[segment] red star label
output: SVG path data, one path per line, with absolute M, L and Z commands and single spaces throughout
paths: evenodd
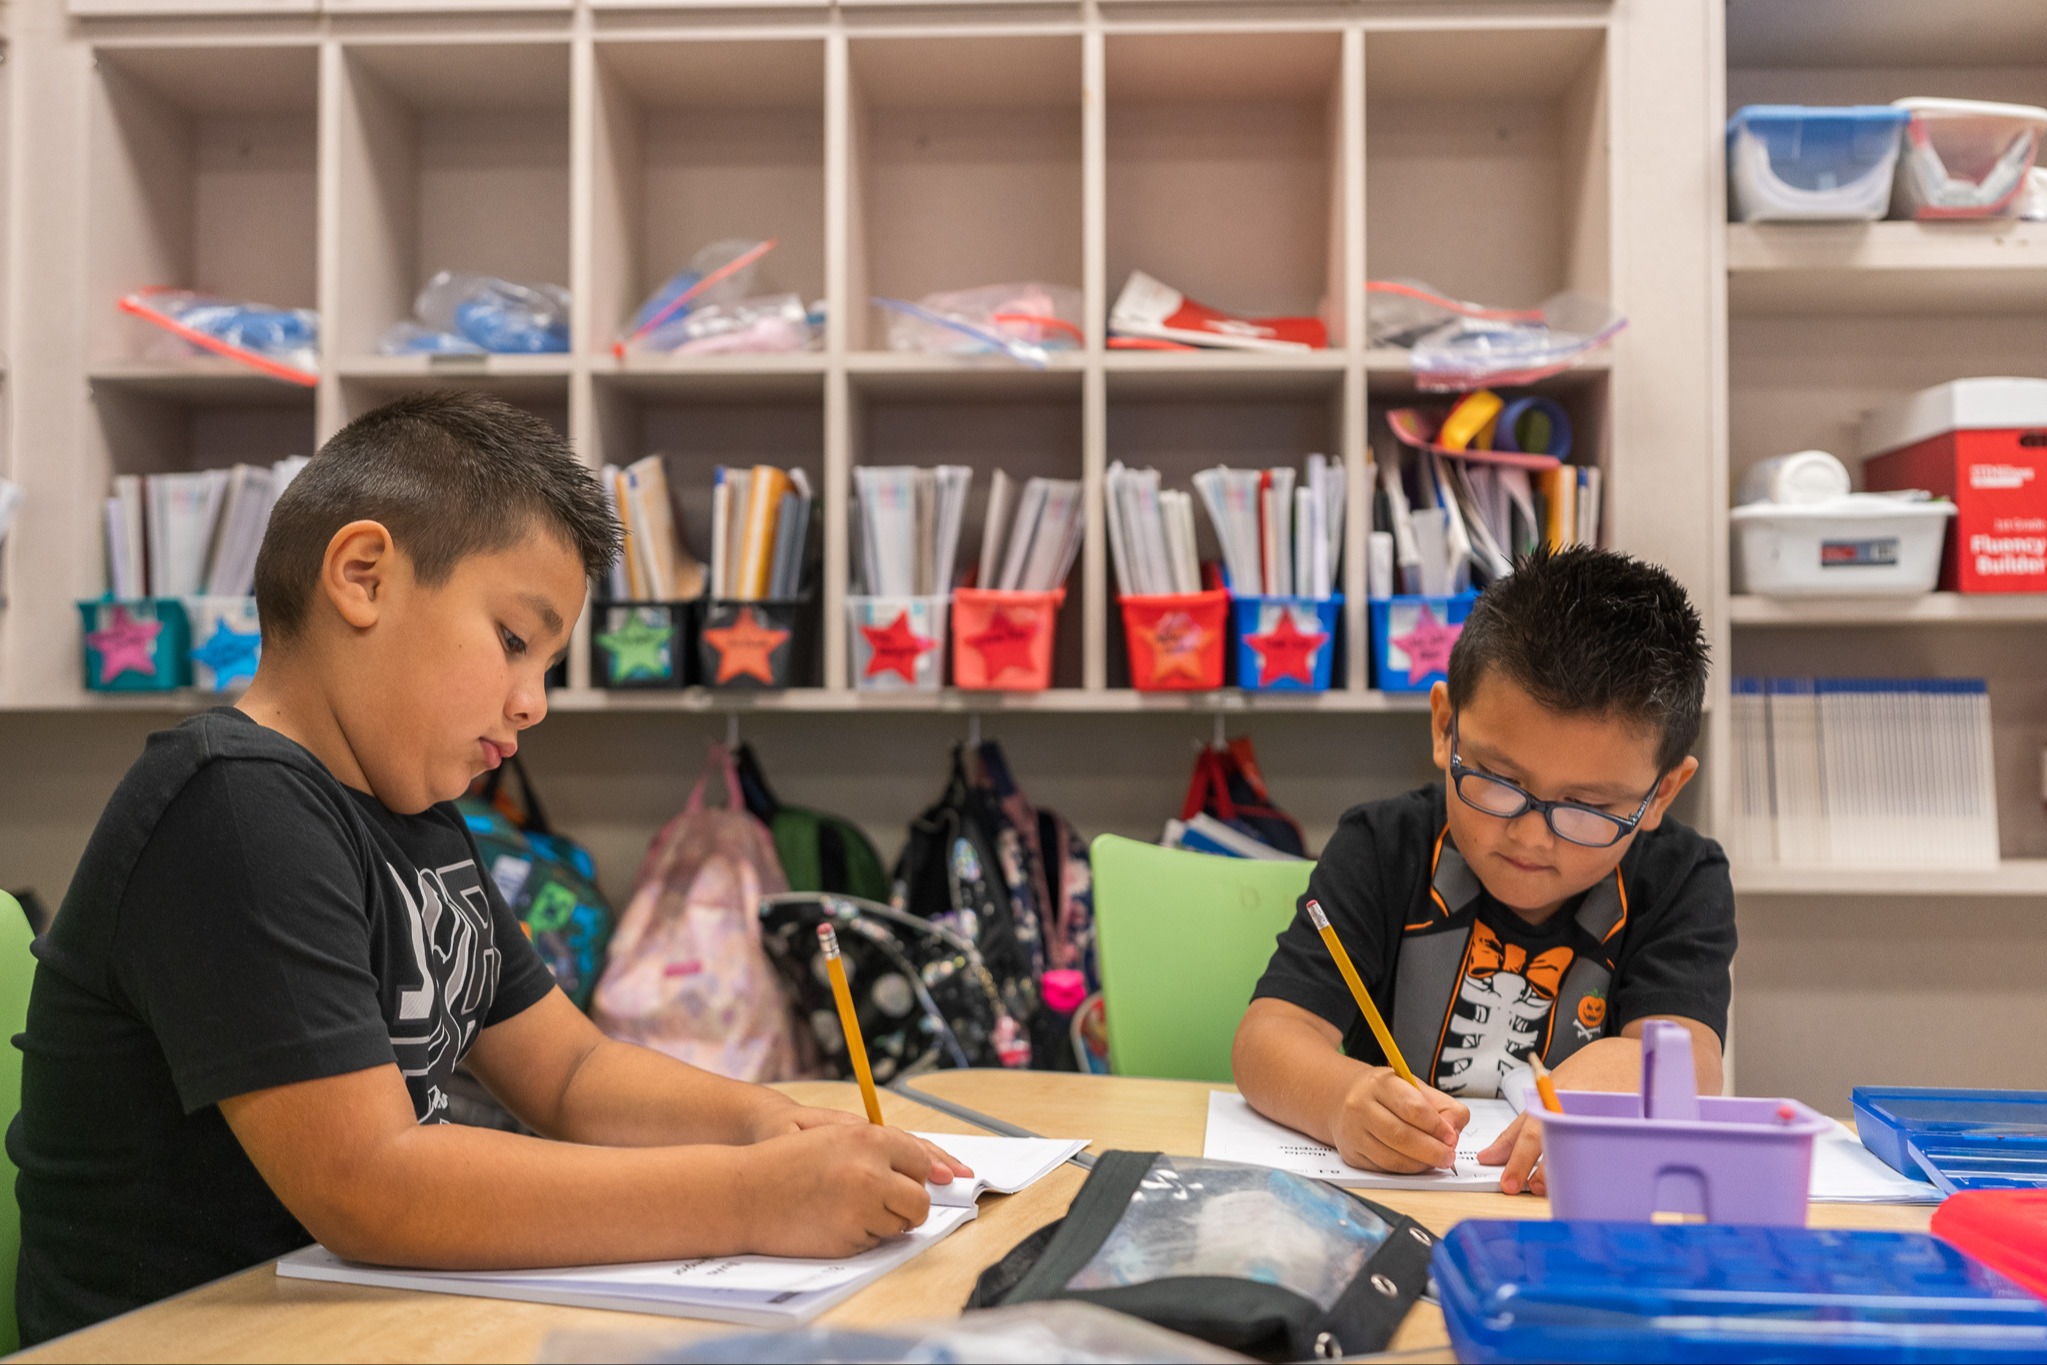
M 1197 685 L 1206 681 L 1203 654 L 1210 635 L 1190 613 L 1170 610 L 1162 614 L 1144 636 L 1151 649 L 1151 685 L 1158 686 L 1175 677 L 1184 677 Z
M 731 625 L 705 629 L 701 635 L 718 652 L 719 664 L 714 681 L 719 686 L 741 676 L 753 677 L 765 685 L 773 686 L 776 682 L 771 656 L 790 639 L 790 632 L 759 621 L 750 607 L 742 607 Z
M 902 610 L 893 623 L 885 628 L 863 625 L 859 627 L 869 647 L 870 655 L 864 676 L 871 679 L 887 672 L 895 672 L 906 682 L 913 684 L 917 681 L 916 672 L 920 658 L 937 645 L 937 640 L 917 635 L 909 624 L 909 611 Z
M 1448 625 L 1438 621 L 1425 600 L 1420 607 L 1420 613 L 1412 629 L 1405 635 L 1391 637 L 1390 642 L 1408 656 L 1408 684 L 1418 684 L 1433 673 L 1447 673 L 1452 647 L 1461 633 L 1462 624 Z
M 1317 653 L 1330 637 L 1326 632 L 1303 632 L 1295 624 L 1292 611 L 1283 606 L 1278 608 L 1276 623 L 1263 634 L 1245 637 L 1245 643 L 1260 656 L 1259 688 L 1267 688 L 1282 679 L 1294 679 L 1308 688 L 1314 684 L 1314 665 Z
M 133 617 L 125 606 L 114 605 L 110 608 L 100 627 L 86 636 L 87 643 L 99 654 L 99 685 L 104 686 L 111 683 L 123 673 L 132 671 L 146 677 L 156 677 L 155 643 L 163 625 L 158 620 Z
M 1040 633 L 1042 618 L 1039 613 L 1031 611 L 1016 613 L 999 609 L 991 613 L 986 625 L 979 633 L 965 638 L 964 643 L 980 655 L 988 682 L 995 683 L 1007 672 L 1014 670 L 1031 677 L 1035 670 L 1032 646 Z

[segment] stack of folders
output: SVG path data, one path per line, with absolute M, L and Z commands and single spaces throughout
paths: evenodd
M 1397 594 L 1449 596 L 1508 575 L 1514 563 L 1540 543 L 1555 547 L 1599 542 L 1601 473 L 1597 467 L 1564 465 L 1544 472 L 1447 458 L 1430 451 L 1383 445 L 1379 453 L 1368 576 L 1370 596 L 1383 599 Z
M 1286 467 L 1242 470 L 1221 466 L 1196 473 L 1193 480 L 1215 533 L 1233 593 L 1238 596 L 1291 596 L 1321 600 L 1332 596 L 1341 549 L 1346 480 L 1342 466 L 1319 454 L 1307 456 L 1304 475 L 1297 482 L 1296 471 Z
M 104 507 L 110 590 L 116 598 L 213 596 L 246 597 L 253 591 L 255 564 L 273 504 L 307 459 L 296 455 L 267 466 L 245 465 L 183 473 L 117 476 Z
M 757 465 L 742 469 L 717 468 L 713 496 L 713 539 L 710 594 L 716 600 L 788 600 L 796 597 L 800 590 L 814 498 L 809 478 L 803 469 Z
M 944 596 L 951 592 L 973 471 L 968 467 L 859 466 L 854 469 L 856 506 L 853 525 L 858 539 L 854 560 L 860 576 L 858 595 L 881 597 Z
M 1188 820 L 1168 819 L 1160 842 L 1162 846 L 1207 854 L 1258 860 L 1301 861 L 1296 856 L 1271 847 L 1234 826 L 1206 813 L 1198 813 Z
M 1999 860 L 1998 818 L 1988 692 L 1982 679 L 1736 679 L 1732 699 L 1736 806 L 1728 840 L 1730 856 L 1740 862 L 1827 866 L 1993 868 Z
M 623 550 L 610 569 L 608 585 L 611 598 L 616 601 L 685 600 L 701 596 L 709 580 L 705 567 L 692 556 L 682 536 L 662 455 L 652 454 L 622 468 L 606 465 L 599 483 L 624 531 Z
M 993 474 L 982 536 L 976 583 L 982 589 L 1047 593 L 1064 585 L 1080 546 L 1085 511 L 1081 482 L 1034 477 L 1026 480 L 1019 495 L 1005 470 Z

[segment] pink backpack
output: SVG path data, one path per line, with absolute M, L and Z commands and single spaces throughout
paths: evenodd
M 610 944 L 608 961 L 593 998 L 591 1016 L 608 1035 L 657 1050 L 720 1075 L 757 1083 L 795 1079 L 806 1070 L 794 1017 L 761 942 L 760 898 L 789 889 L 767 827 L 746 811 L 733 758 L 723 745 L 712 745 L 707 766 L 684 807 L 653 839 L 636 879 L 636 889 Z M 722 808 L 705 805 L 705 786 L 714 774 L 723 775 L 728 803 Z

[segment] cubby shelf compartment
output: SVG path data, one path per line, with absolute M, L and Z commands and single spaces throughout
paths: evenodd
M 1730 224 L 1727 231 L 1730 312 L 1753 315 L 2038 313 L 2047 308 L 2047 224 L 2008 220 L 1983 222 L 1880 222 L 1860 224 Z
M 1314 712 L 1334 714 L 1427 711 L 1427 696 L 1392 695 L 1376 692 L 1252 696 L 1231 691 L 1189 694 L 1059 688 L 1033 693 L 971 692 L 948 688 L 936 694 L 862 692 L 850 689 L 794 689 L 782 692 L 721 692 L 698 689 L 670 692 L 563 689 L 550 694 L 550 708 L 560 711 L 705 711 L 750 710 L 805 712 L 905 712 L 912 713 L 1029 712 L 1087 714 L 1254 714 Z
M 1826 627 L 1849 626 L 1896 627 L 1926 625 L 2047 625 L 2047 594 L 1965 594 L 1938 592 L 1907 598 L 1833 598 L 1791 599 L 1739 594 L 1730 599 L 1730 619 L 1734 625 L 1758 627 Z
M 1749 864 L 1732 868 L 1735 891 L 1741 896 L 1854 897 L 1907 896 L 1930 898 L 1986 896 L 2047 897 L 2047 859 L 2006 859 L 1993 869 L 1969 870 Z

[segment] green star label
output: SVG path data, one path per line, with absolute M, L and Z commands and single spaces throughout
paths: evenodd
M 597 636 L 597 642 L 611 658 L 610 674 L 614 683 L 638 678 L 663 679 L 673 676 L 673 623 L 657 624 L 646 619 L 640 611 L 631 611 L 624 622 Z

